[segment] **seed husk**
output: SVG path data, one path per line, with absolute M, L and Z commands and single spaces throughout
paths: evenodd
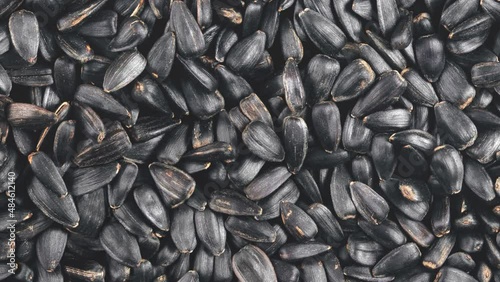
M 31 65 L 35 64 L 37 60 L 37 54 L 39 42 L 38 22 L 34 13 L 26 10 L 19 10 L 19 11 L 12 13 L 9 19 L 9 27 L 11 39 L 14 48 L 21 57 L 24 60 Z
M 117 261 L 127 266 L 131 267 L 135 267 L 139 265 L 141 257 L 140 252 L 139 246 L 136 239 L 130 234 L 118 223 L 110 223 L 103 227 L 99 237 L 101 244 L 108 255 Z
M 412 39 L 413 31 L 413 13 L 409 12 L 408 14 L 402 16 L 398 21 L 394 28 L 394 30 L 391 36 L 391 46 L 395 49 L 400 49 L 398 50 L 404 49 L 409 46 L 412 42 L 413 38 Z
M 454 246 L 456 241 L 456 234 L 451 233 L 436 240 L 423 257 L 422 264 L 426 267 L 430 269 L 437 269 L 441 267 L 445 262 Z
M 139 52 L 135 51 L 133 52 L 125 52 L 113 61 L 106 71 L 103 84 L 104 91 L 109 92 L 113 92 L 119 90 L 127 85 L 140 75 L 147 65 L 147 61 Z
M 28 195 L 35 205 L 49 218 L 58 223 L 68 227 L 74 227 L 78 226 L 80 220 L 73 198 L 69 195 L 65 197 L 61 198 L 43 185 L 37 178 L 33 178 L 28 187 Z
M 458 151 L 453 147 L 449 145 L 445 145 L 435 148 L 430 165 L 430 168 L 433 174 L 448 194 L 455 194 L 460 192 L 462 188 L 462 184 L 464 175 L 464 169 L 462 159 Z
M 43 269 L 49 272 L 54 271 L 58 265 L 64 253 L 64 248 L 65 250 L 68 235 L 65 231 L 55 227 L 51 227 L 38 236 L 36 246 L 37 255 L 38 261 Z
M 345 120 L 342 135 L 342 141 L 343 145 L 346 150 L 351 151 L 358 153 L 367 153 L 370 149 L 372 138 L 375 133 L 367 127 L 365 125 L 362 119 L 353 118 L 351 115 L 348 115 Z
M 254 121 L 247 125 L 242 134 L 243 141 L 250 151 L 257 156 L 266 161 L 275 162 L 279 162 L 284 160 L 285 156 L 285 152 L 279 138 L 273 130 L 268 126 L 262 122 L 258 121 Z
M 318 48 L 326 55 L 331 56 L 335 56 L 344 46 L 346 42 L 346 36 L 338 26 L 320 14 L 306 7 L 298 16 L 302 27 L 309 38 L 317 48 Z
M 280 258 L 286 261 L 296 261 L 324 253 L 332 249 L 331 246 L 323 243 L 312 241 L 301 243 L 290 243 L 285 245 L 280 248 L 279 252 Z
M 399 50 L 395 50 L 391 48 L 390 43 L 383 38 L 376 34 L 370 30 L 366 31 L 370 44 L 387 62 L 390 66 L 398 70 L 404 70 L 407 66 L 407 61 Z
M 194 212 L 189 206 L 185 205 L 181 205 L 174 209 L 172 215 L 172 220 L 170 228 L 170 232 L 174 243 L 178 250 L 182 253 L 192 253 L 197 245 L 197 240 L 196 236 L 194 216 Z
M 252 201 L 247 198 L 243 195 L 235 191 L 228 189 L 218 190 L 212 193 L 210 199 L 209 203 L 209 207 L 214 211 L 225 214 L 237 216 L 258 216 L 262 214 L 262 208 Z
M 307 126 L 305 122 L 302 118 L 290 116 L 285 118 L 283 123 L 284 131 L 283 133 L 285 138 L 291 141 L 285 143 L 284 147 L 285 155 L 285 161 L 290 171 L 295 174 L 300 170 L 302 166 L 307 153 L 308 147 L 308 130 Z
M 304 88 L 298 67 L 297 63 L 294 58 L 290 58 L 286 61 L 283 73 L 283 84 L 285 92 L 285 100 L 289 108 L 293 113 L 302 111 L 305 106 L 306 102 L 306 96 Z
M 265 48 L 266 35 L 263 31 L 257 30 L 252 34 L 242 39 L 231 48 L 227 54 L 225 60 L 227 66 L 237 73 L 248 73 L 256 66 L 260 59 L 259 54 L 262 54 Z
M 276 166 L 265 171 L 261 173 L 244 188 L 243 190 L 248 198 L 251 200 L 258 200 L 262 199 L 266 197 L 279 188 L 291 175 L 291 174 L 285 166 Z
M 373 267 L 372 272 L 374 276 L 386 276 L 394 273 L 405 268 L 417 265 L 420 259 L 421 255 L 420 251 L 418 247 L 415 243 L 409 243 L 394 249 L 386 255 Z
M 230 250 L 226 248 L 226 230 L 224 227 L 224 222 L 222 216 L 215 213 L 211 209 L 206 209 L 203 211 L 196 211 L 194 219 L 195 219 L 196 231 L 199 239 L 210 252 L 215 256 L 220 256 L 225 252 Z
M 281 202 L 280 204 L 281 218 L 285 227 L 294 238 L 299 241 L 305 241 L 314 237 L 318 233 L 318 228 L 313 219 L 305 212 L 293 203 L 287 202 Z
M 61 197 L 67 196 L 68 192 L 65 184 L 58 169 L 54 163 L 45 153 L 41 152 L 34 152 L 28 156 L 28 161 L 34 173 L 40 182 L 49 189 Z
M 340 102 L 353 99 L 358 97 L 364 93 L 370 86 L 375 80 L 375 74 L 369 64 L 365 61 L 361 59 L 356 59 L 343 69 L 340 73 L 331 91 L 331 93 L 335 102 Z
M 267 108 L 257 94 L 253 93 L 240 100 L 239 104 L 239 108 L 241 112 L 248 120 L 247 122 L 245 118 L 245 126 L 252 121 L 260 121 L 266 124 L 273 129 L 273 120 Z M 238 127 L 239 127 L 235 119 L 231 121 Z M 243 120 L 241 123 L 243 124 Z M 231 110 L 230 113 L 231 116 Z
M 352 110 L 351 115 L 352 117 L 359 118 L 379 110 L 383 109 L 397 101 L 406 89 L 407 87 L 407 83 L 399 73 L 395 71 L 392 71 L 381 75 L 373 87 L 366 94 L 366 95 L 360 98 Z
M 436 91 L 441 99 L 449 102 L 461 109 L 463 109 L 469 105 L 472 101 L 476 93 L 475 89 L 467 82 L 465 73 L 459 66 L 452 62 L 446 61 L 445 67 L 439 80 L 435 83 Z
M 110 37 L 114 36 L 117 32 L 118 15 L 115 11 L 109 10 L 101 10 L 96 12 L 94 16 L 84 22 L 78 29 L 78 33 L 83 36 L 100 37 Z
M 493 183 L 490 177 L 484 168 L 480 163 L 476 161 L 469 158 L 464 158 L 464 184 L 470 189 L 479 197 L 486 201 L 492 201 L 495 197 L 495 193 L 493 187 Z
M 194 57 L 200 55 L 205 47 L 205 41 L 200 28 L 187 6 L 183 1 L 173 1 L 171 4 L 171 23 L 173 30 L 176 34 L 188 34 L 191 36 L 176 36 L 177 48 L 181 55 L 188 57 Z
M 447 49 L 451 52 L 456 54 L 460 54 L 467 53 L 473 51 L 482 45 L 486 40 L 488 36 L 489 30 L 493 23 L 493 19 L 486 13 L 478 14 L 469 18 L 458 25 L 454 28 L 448 36 L 446 44 Z
M 273 243 L 276 239 L 276 232 L 270 223 L 263 221 L 256 221 L 255 219 L 247 218 L 238 218 L 233 216 L 229 216 L 225 222 L 225 227 L 227 231 L 250 242 L 263 243 Z
M 232 262 L 232 267 L 235 274 L 238 279 L 242 281 L 265 281 L 276 282 L 277 280 L 276 274 L 273 267 L 271 262 L 266 254 L 260 249 L 252 245 L 248 245 L 243 247 L 240 251 L 233 255 Z

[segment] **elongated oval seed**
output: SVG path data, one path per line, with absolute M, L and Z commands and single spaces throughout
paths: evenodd
M 242 134 L 243 141 L 248 147 L 252 153 L 264 160 L 274 162 L 279 162 L 284 160 L 285 156 L 285 152 L 279 138 L 274 131 L 270 127 L 263 123 L 259 121 L 253 121 L 246 127 Z
M 39 43 L 39 31 L 38 22 L 35 14 L 30 11 L 24 10 L 19 10 L 12 14 L 9 19 L 9 27 L 12 43 L 15 49 L 22 59 L 29 63 L 31 65 L 36 63 Z
M 276 274 L 270 260 L 266 254 L 260 249 L 252 245 L 247 245 L 234 255 L 232 259 L 232 267 L 236 277 L 242 281 L 262 281 L 277 282 Z
M 161 163 L 153 163 L 149 165 L 150 173 L 157 186 L 165 204 L 170 207 L 175 207 L 180 205 L 192 195 L 195 187 L 195 180 L 189 175 L 180 169 Z
M 195 19 L 189 10 L 185 2 L 176 0 L 171 3 L 171 25 L 174 32 L 181 36 L 176 36 L 177 48 L 181 54 L 187 57 L 194 57 L 200 55 L 203 51 L 205 47 L 205 41 L 200 28 Z
M 145 68 L 147 64 L 146 60 L 139 52 L 135 51 L 136 52 L 126 52 L 121 55 L 116 59 L 113 62 L 106 71 L 104 78 L 103 87 L 106 92 L 113 92 L 119 90 L 127 85 L 140 75 Z

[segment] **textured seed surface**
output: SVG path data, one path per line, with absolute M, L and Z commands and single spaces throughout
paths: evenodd
M 497 0 L 251 0 L 50 0 L 42 1 L 0 0 L 0 131 L 0 208 L 0 242 L 0 261 L 9 262 L 11 247 L 16 249 L 15 265 L 0 264 L 0 281 L 256 281 L 497 281 L 500 276 L 500 219 L 500 60 L 500 5 Z M 10 223 L 15 224 L 15 245 L 9 240 Z

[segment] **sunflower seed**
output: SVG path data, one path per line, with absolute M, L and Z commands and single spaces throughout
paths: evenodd
M 320 254 L 324 253 L 332 249 L 332 247 L 328 245 L 319 242 L 309 241 L 311 242 L 299 243 L 293 243 L 287 244 L 280 248 L 279 254 L 281 258 L 286 261 L 295 261 L 314 256 Z
M 447 49 L 451 52 L 456 54 L 460 54 L 467 53 L 473 51 L 482 45 L 486 40 L 490 29 L 493 23 L 493 19 L 487 14 L 485 13 L 483 14 L 478 14 L 469 18 L 456 26 L 451 32 L 448 36 L 446 44 Z
M 262 31 L 259 30 L 254 33 L 242 39 L 231 48 L 227 54 L 225 59 L 226 65 L 237 73 L 247 73 L 253 69 L 258 63 L 260 59 L 258 55 L 263 53 L 265 46 L 266 34 Z
M 125 52 L 112 62 L 106 71 L 104 78 L 104 91 L 109 92 L 113 92 L 119 90 L 127 85 L 140 75 L 140 74 L 145 68 L 147 63 L 146 59 L 138 52 L 137 51 L 133 52 Z
M 305 32 L 316 47 L 322 51 L 325 55 L 334 56 L 342 49 L 346 42 L 346 37 L 342 30 L 327 18 L 316 12 L 306 7 L 299 15 L 301 25 Z
M 27 62 L 31 65 L 35 64 L 37 60 L 37 54 L 39 42 L 38 22 L 35 15 L 30 11 L 24 10 L 20 10 L 11 14 L 9 21 L 9 27 L 12 44 L 19 55 Z
M 456 234 L 448 234 L 436 240 L 433 245 L 429 248 L 428 252 L 423 256 L 422 264 L 426 267 L 430 269 L 437 269 L 441 267 L 445 262 L 449 255 L 456 241 Z
M 247 245 L 234 255 L 232 259 L 232 267 L 235 274 L 238 279 L 242 281 L 271 281 L 269 282 L 277 281 L 277 277 L 271 262 L 266 254 L 260 249 L 252 245 Z
M 352 110 L 351 115 L 353 117 L 358 118 L 382 109 L 390 105 L 399 99 L 399 98 L 406 89 L 407 83 L 399 73 L 395 71 L 391 71 L 380 76 L 375 85 L 366 95 L 360 98 Z M 391 89 L 389 93 L 387 93 L 387 89 Z
M 135 267 L 139 265 L 141 256 L 140 253 L 139 246 L 136 239 L 131 235 L 118 223 L 110 223 L 103 227 L 99 237 L 101 244 L 108 255 L 117 261 L 127 266 L 131 267 Z
M 42 268 L 47 271 L 50 272 L 54 271 L 59 264 L 64 252 L 66 245 L 67 237 L 67 233 L 59 228 L 51 227 L 43 232 L 37 239 L 36 248 L 38 260 Z

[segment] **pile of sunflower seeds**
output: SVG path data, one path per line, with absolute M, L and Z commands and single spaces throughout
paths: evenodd
M 281 282 L 394 281 L 500 281 L 500 33 L 500 1 L 494 0 L 28 0 L 0 0 L 0 245 L 0 281 L 215 281 Z

